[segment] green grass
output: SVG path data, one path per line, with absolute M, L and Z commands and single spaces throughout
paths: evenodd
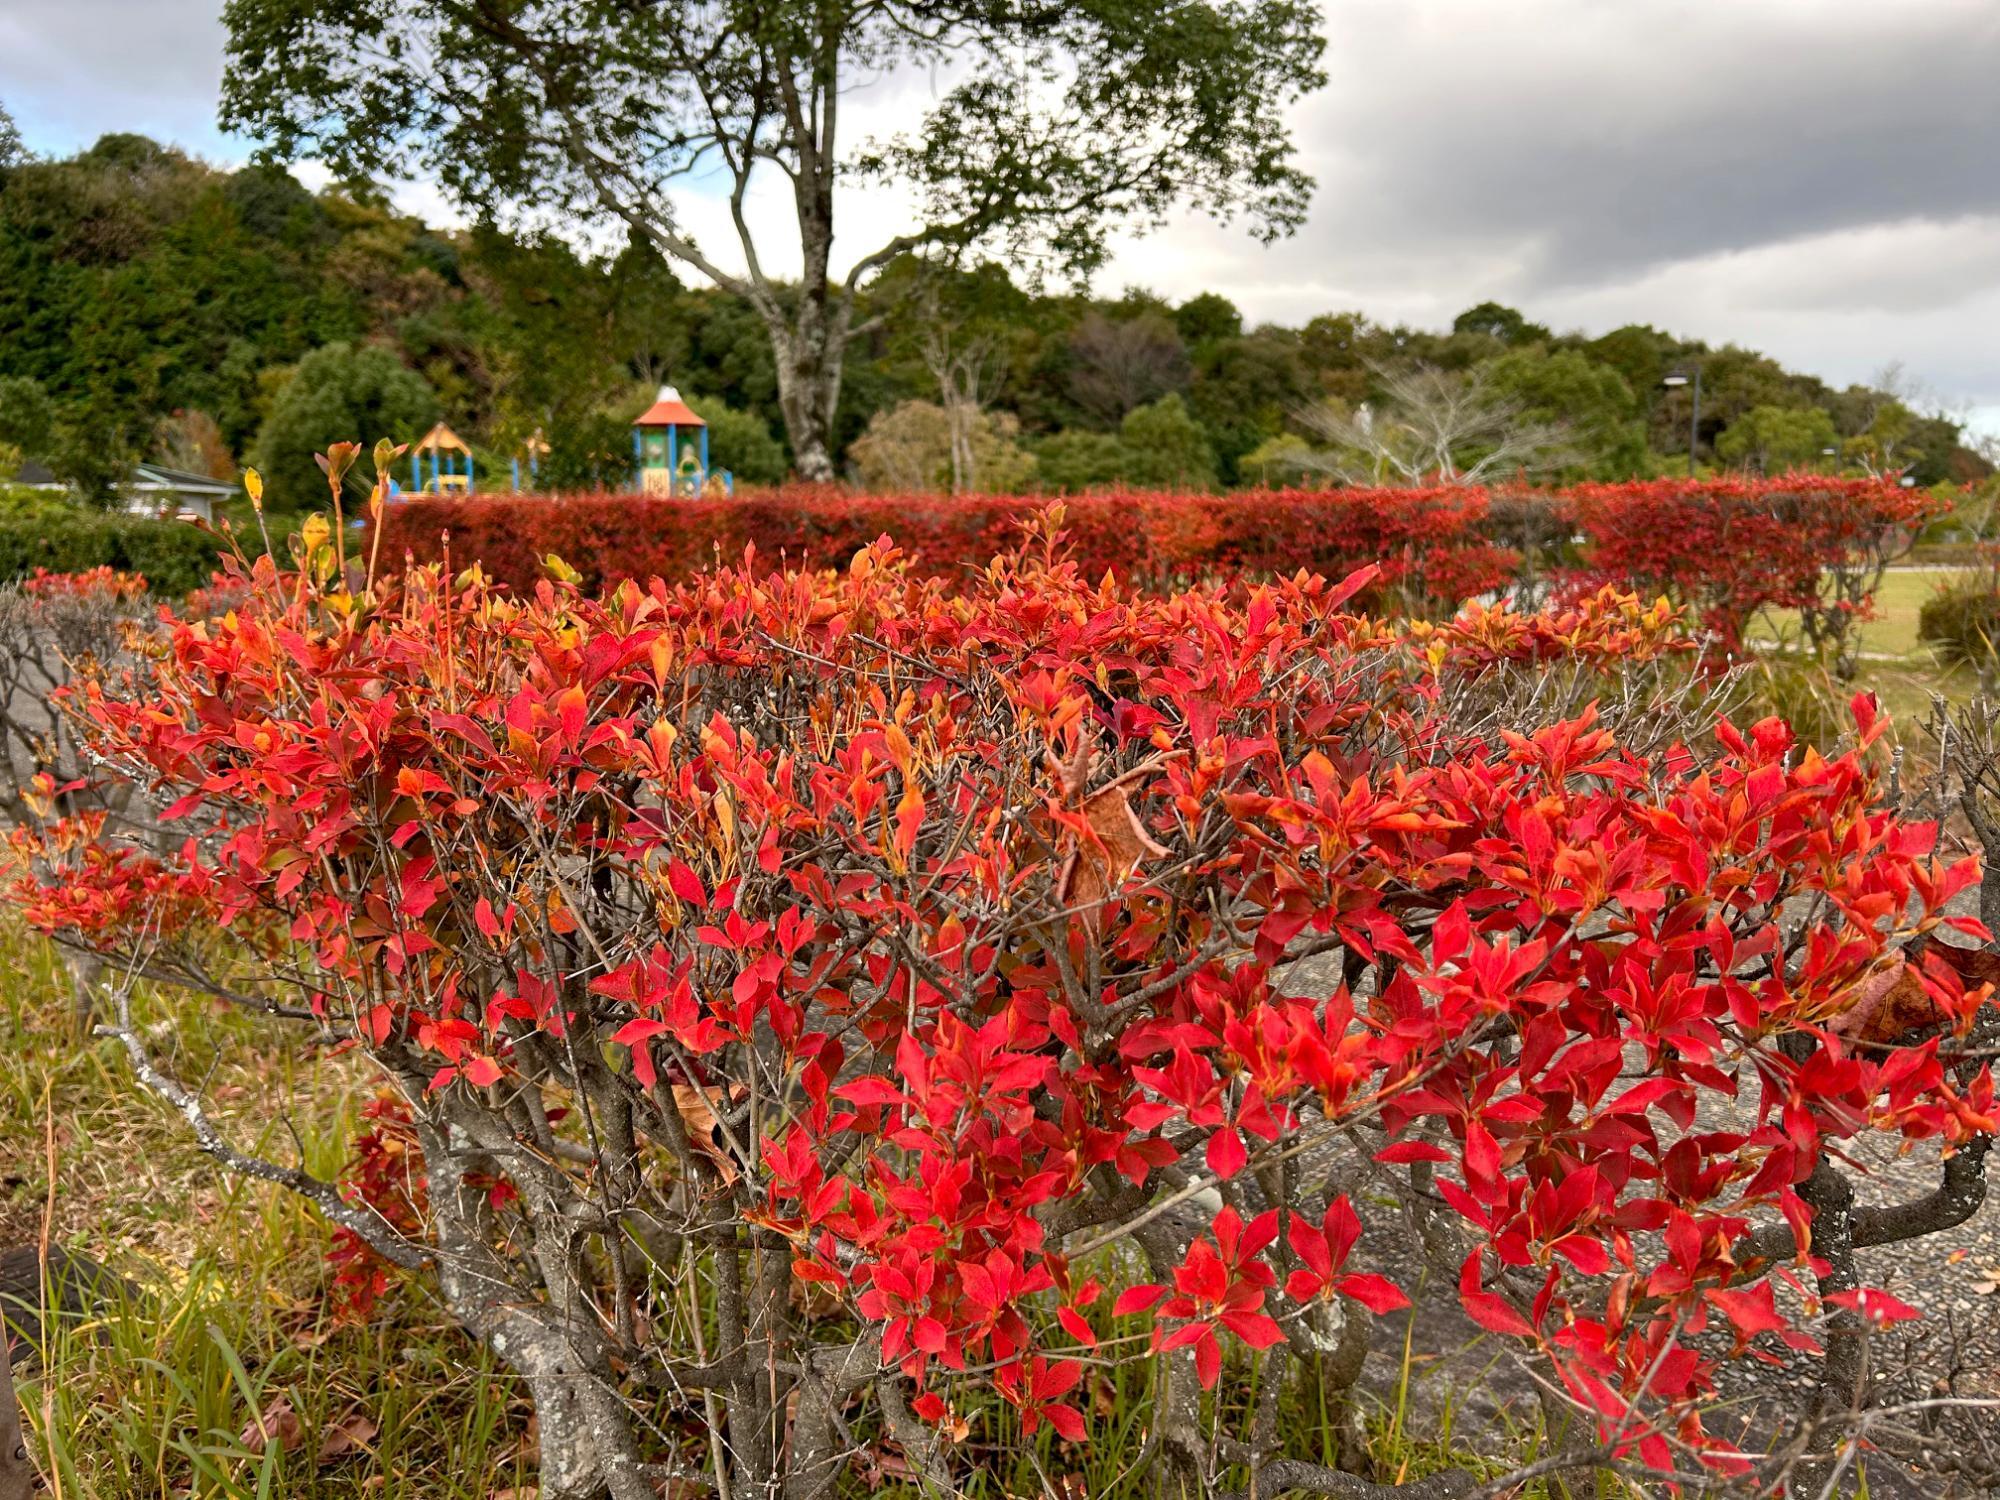
M 1931 664 L 1930 653 L 1917 636 L 1919 614 L 1925 602 L 1959 575 L 1962 571 L 1899 568 L 1888 570 L 1875 599 L 1875 615 L 1858 626 L 1862 651 L 1926 667 Z M 1749 634 L 1752 639 L 1798 639 L 1799 623 L 1796 611 L 1764 611 L 1752 623 Z
M 1943 667 L 1917 635 L 1920 611 L 1931 596 L 1962 574 L 1962 570 L 1891 568 L 1877 594 L 1873 616 L 1858 625 L 1861 658 L 1853 683 L 1837 683 L 1821 674 L 1817 690 L 1808 681 L 1819 669 L 1787 651 L 1766 652 L 1762 669 L 1773 679 L 1770 708 L 1798 721 L 1835 715 L 1845 722 L 1844 700 L 1858 689 L 1872 690 L 1879 696 L 1905 743 L 1929 710 L 1933 695 L 1964 703 L 1976 689 L 1976 676 L 1964 667 Z M 1752 645 L 1797 647 L 1801 636 L 1797 612 L 1768 610 L 1753 618 L 1747 634 Z M 1825 700 L 1814 705 L 1800 700 L 1811 695 Z
M 10 977 L 0 992 L 0 1245 L 35 1241 L 46 1225 L 54 1241 L 102 1260 L 136 1284 L 138 1295 L 86 1323 L 59 1324 L 42 1361 L 18 1373 L 18 1392 L 49 1494 L 68 1500 L 258 1500 L 268 1497 L 415 1497 L 476 1500 L 534 1481 L 527 1408 L 510 1382 L 414 1291 L 397 1298 L 391 1319 L 372 1328 L 334 1327 L 323 1311 L 325 1228 L 294 1196 L 220 1175 L 190 1144 L 182 1121 L 137 1088 L 114 1041 L 79 1037 L 71 1022 L 68 984 L 49 948 L 0 925 L 0 963 Z M 237 1015 L 140 994 L 135 1017 L 182 1076 L 204 1080 L 219 1123 L 237 1139 L 282 1158 L 296 1134 L 315 1173 L 337 1173 L 365 1079 L 354 1063 L 332 1062 Z M 282 1399 L 300 1419 L 297 1447 L 252 1454 L 238 1438 L 254 1417 Z M 328 1428 L 359 1414 L 374 1431 L 354 1453 L 318 1463 Z

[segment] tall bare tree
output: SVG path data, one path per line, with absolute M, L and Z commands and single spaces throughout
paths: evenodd
M 951 488 L 955 495 L 977 490 L 979 477 L 974 438 L 978 420 L 991 396 L 998 370 L 999 342 L 991 335 L 965 333 L 934 321 L 924 330 L 923 361 L 938 384 L 949 431 Z
M 1085 413 L 1105 425 L 1115 425 L 1135 409 L 1185 387 L 1191 370 L 1184 344 L 1173 324 L 1154 312 L 1115 320 L 1094 312 L 1083 318 L 1069 338 L 1071 361 L 1070 396 Z
M 1408 366 L 1372 366 L 1374 381 L 1384 397 L 1378 406 L 1365 403 L 1351 411 L 1332 403 L 1298 408 L 1293 417 L 1298 426 L 1324 444 L 1309 457 L 1309 465 L 1346 483 L 1380 485 L 1473 484 L 1517 472 L 1533 473 L 1561 467 L 1575 457 L 1575 445 L 1568 425 L 1532 419 L 1522 402 L 1497 390 L 1481 368 L 1459 373 L 1416 363 Z

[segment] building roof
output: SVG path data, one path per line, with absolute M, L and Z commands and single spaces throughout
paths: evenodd
M 662 385 L 659 390 L 655 403 L 632 424 L 637 428 L 700 427 L 708 424 L 683 402 L 677 389 L 671 385 Z
M 211 499 L 230 499 L 240 492 L 236 485 L 210 476 L 152 463 L 141 463 L 134 466 L 123 481 L 121 488 L 145 494 L 167 493 Z M 62 490 L 69 488 L 44 463 L 28 459 L 20 464 L 11 482 L 20 486 L 39 489 Z
M 128 483 L 131 488 L 143 491 L 170 491 L 177 494 L 198 495 L 219 499 L 233 498 L 239 491 L 236 485 L 210 476 L 151 463 L 137 464 Z
M 416 452 L 444 451 L 471 454 L 470 447 L 445 423 L 441 420 L 420 440 L 413 446 Z

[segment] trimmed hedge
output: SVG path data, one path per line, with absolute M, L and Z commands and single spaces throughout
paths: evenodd
M 1731 642 L 1754 610 L 1769 605 L 1806 610 L 1821 634 L 1837 638 L 1871 589 L 1871 569 L 1906 545 L 1936 502 L 1929 495 L 1880 482 L 1801 474 L 1754 480 L 1724 477 L 1584 486 L 1552 492 L 1471 488 L 1242 491 L 1223 495 L 1106 490 L 1064 500 L 1064 528 L 1077 563 L 1091 578 L 1110 572 L 1143 583 L 1238 574 L 1288 575 L 1302 569 L 1337 578 L 1372 562 L 1384 569 L 1369 606 L 1431 612 L 1509 585 L 1532 591 L 1551 582 L 1572 592 L 1607 582 L 1665 593 L 1690 606 Z M 396 503 L 383 518 L 383 560 L 439 561 L 447 552 L 455 569 L 477 560 L 489 575 L 521 591 L 533 586 L 551 553 L 577 572 L 588 589 L 623 577 L 679 579 L 754 547 L 760 559 L 838 565 L 885 533 L 934 574 L 977 568 L 1016 541 L 1021 519 L 1051 504 L 1047 498 L 856 494 L 833 487 L 791 486 L 738 499 L 689 500 L 626 495 L 422 497 Z
M 760 558 L 836 566 L 885 533 L 936 574 L 978 567 L 1018 542 L 1022 521 L 1051 504 L 1046 498 L 858 495 L 831 487 L 792 486 L 744 498 L 691 500 L 616 494 L 551 497 L 422 497 L 395 503 L 384 516 L 383 557 L 480 563 L 488 575 L 521 590 L 543 575 L 543 557 L 557 555 L 592 588 L 621 577 L 679 579 L 717 561 L 734 562 L 753 545 Z M 1406 594 L 1451 600 L 1499 586 L 1512 574 L 1517 558 L 1481 534 L 1488 503 L 1483 490 L 1457 488 L 1240 492 L 1221 496 L 1139 491 L 1096 493 L 1064 500 L 1064 528 L 1078 565 L 1092 577 L 1108 572 L 1144 581 L 1244 570 L 1288 574 L 1302 568 L 1336 578 L 1369 563 L 1383 563 L 1385 584 Z
M 42 567 L 52 572 L 77 573 L 101 566 L 144 575 L 153 593 L 176 598 L 208 584 L 219 557 L 219 543 L 213 535 L 187 522 L 142 516 L 50 509 L 22 515 L 0 517 L 0 581 L 27 576 Z

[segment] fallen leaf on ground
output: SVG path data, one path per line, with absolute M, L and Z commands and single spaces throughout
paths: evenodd
M 244 1426 L 238 1436 L 239 1441 L 252 1455 L 262 1455 L 274 1442 L 281 1451 L 290 1451 L 298 1447 L 303 1437 L 303 1427 L 287 1396 L 279 1395 L 268 1402 L 263 1411 Z
M 316 1462 L 322 1465 L 363 1452 L 379 1433 L 378 1424 L 364 1412 L 356 1409 L 338 1421 L 325 1429 Z

